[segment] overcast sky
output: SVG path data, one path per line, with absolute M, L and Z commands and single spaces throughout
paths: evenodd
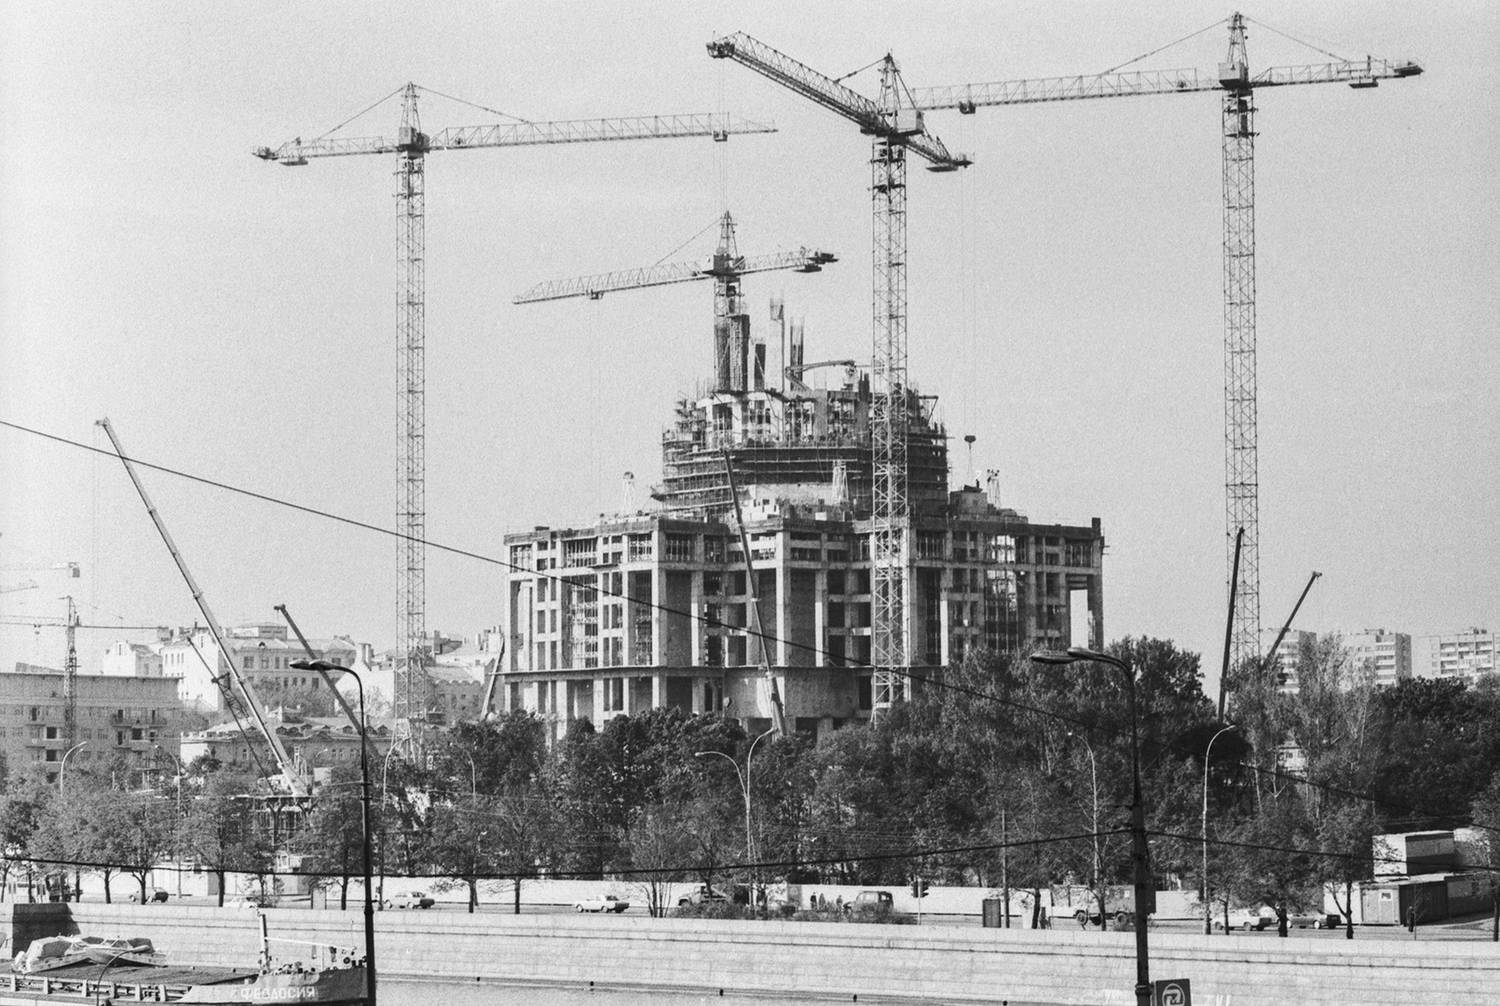
M 832 76 L 853 72 L 893 50 L 911 87 L 1106 70 L 1212 24 L 1233 8 L 1159 3 L 384 4 L 380 3 L 48 4 L 8 3 L 0 36 L 0 346 L 0 419 L 93 445 L 106 414 L 133 456 L 388 528 L 395 526 L 395 156 L 345 158 L 289 169 L 251 158 L 252 147 L 320 134 L 408 82 L 532 120 L 722 110 L 776 121 L 778 135 L 432 154 L 427 167 L 427 503 L 430 540 L 498 558 L 506 530 L 583 522 L 621 505 L 621 472 L 660 479 L 659 436 L 675 398 L 710 372 L 712 289 L 696 284 L 517 308 L 510 298 L 536 281 L 707 255 L 714 235 L 688 240 L 730 208 L 746 255 L 813 244 L 842 256 L 822 275 L 770 274 L 745 280 L 754 326 L 763 334 L 772 295 L 805 320 L 809 359 L 870 355 L 869 141 L 844 120 L 705 50 L 708 39 L 740 29 Z M 1500 7 L 1476 1 L 1435 5 L 1273 2 L 1249 10 L 1251 68 L 1370 54 L 1423 61 L 1425 75 L 1363 91 L 1331 84 L 1260 91 L 1256 152 L 1263 625 L 1274 633 L 1313 569 L 1323 571 L 1298 623 L 1309 630 L 1498 628 L 1496 257 L 1499 100 L 1483 74 L 1500 39 Z M 1104 522 L 1106 636 L 1165 636 L 1219 663 L 1224 597 L 1220 112 L 1214 93 L 931 114 L 929 127 L 976 163 L 964 174 L 911 173 L 909 216 L 910 376 L 942 401 L 957 485 L 971 470 L 961 436 L 975 434 L 973 468 L 1000 470 L 1003 502 L 1042 522 Z M 194 605 L 118 462 L 0 427 L 0 567 L 80 561 L 82 580 L 7 567 L 0 587 L 35 578 L 39 588 L 0 594 L 2 620 L 62 613 L 57 597 L 72 588 L 89 623 L 191 624 Z M 283 602 L 311 636 L 347 633 L 385 647 L 395 642 L 395 542 L 383 536 L 150 472 L 145 482 L 222 622 L 272 620 Z M 428 625 L 456 634 L 499 623 L 500 567 L 432 551 L 428 561 Z M 3 625 L 0 660 L 61 663 L 60 632 Z M 1225 52 L 1221 25 L 1134 66 L 1214 68 Z M 426 129 L 493 121 L 490 114 L 429 95 L 421 108 Z M 347 135 L 393 134 L 400 117 L 392 100 L 345 128 Z M 90 631 L 81 641 L 84 668 L 121 632 Z M 869 70 L 847 82 L 872 97 L 879 86 Z

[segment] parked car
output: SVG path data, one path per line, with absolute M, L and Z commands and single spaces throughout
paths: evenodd
M 892 893 L 886 890 L 861 890 L 844 907 L 845 915 L 851 918 L 861 916 L 868 918 L 872 917 L 882 919 L 891 916 L 894 910 L 894 899 Z
M 706 885 L 699 885 L 696 889 L 686 895 L 679 898 L 678 903 L 679 907 L 729 901 L 728 897 L 721 892 Z
M 146 898 L 146 903 L 163 903 L 168 901 L 169 897 L 169 892 L 163 889 L 158 888 L 147 893 Z M 140 895 L 133 892 L 130 896 L 130 900 L 133 904 L 139 900 Z
M 1300 912 L 1292 912 L 1287 915 L 1289 928 L 1310 929 L 1336 928 L 1340 924 L 1341 916 L 1335 914 Z
M 580 912 L 605 912 L 622 913 L 630 907 L 630 902 L 619 898 L 612 894 L 608 894 L 601 897 L 587 898 L 581 900 L 575 904 L 575 911 Z
M 421 891 L 407 891 L 392 895 L 383 902 L 383 907 L 387 909 L 406 909 L 411 908 L 430 909 L 435 905 L 435 899 Z
M 1228 930 L 1258 931 L 1276 926 L 1277 920 L 1275 911 L 1267 905 L 1257 908 L 1247 908 L 1232 910 L 1228 915 Z M 1213 921 L 1214 929 L 1225 930 L 1225 917 L 1219 914 Z

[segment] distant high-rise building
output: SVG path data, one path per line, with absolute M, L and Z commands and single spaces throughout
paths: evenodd
M 1343 642 L 1358 670 L 1367 668 L 1373 676 L 1373 683 L 1382 686 L 1390 686 L 1412 677 L 1412 636 L 1406 633 L 1390 632 L 1382 628 L 1344 634 Z
M 1349 665 L 1344 687 L 1354 684 L 1367 669 L 1372 683 L 1378 686 L 1391 686 L 1412 676 L 1412 638 L 1409 634 L 1390 632 L 1382 628 L 1363 630 L 1338 636 L 1348 656 Z M 1299 660 L 1304 648 L 1315 644 L 1320 637 L 1316 632 L 1293 630 L 1288 632 L 1274 653 L 1284 678 L 1280 690 L 1294 694 L 1299 690 Z
M 1496 669 L 1496 648 L 1494 632 L 1480 628 L 1471 628 L 1457 632 L 1437 634 L 1418 637 L 1415 648 L 1414 667 L 1419 676 L 1431 678 L 1457 678 L 1471 680 L 1481 675 L 1494 673 Z

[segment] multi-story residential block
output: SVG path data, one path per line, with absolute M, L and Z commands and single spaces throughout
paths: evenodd
M 1350 664 L 1346 687 L 1353 684 L 1362 674 L 1369 674 L 1372 683 L 1378 686 L 1391 686 L 1412 676 L 1412 638 L 1409 634 L 1390 632 L 1384 629 L 1367 629 L 1338 636 L 1347 653 Z M 1290 630 L 1273 653 L 1278 673 L 1284 676 L 1281 686 L 1282 691 L 1294 694 L 1299 690 L 1298 671 L 1300 656 L 1304 648 L 1313 645 L 1319 638 L 1317 633 L 1301 630 Z
M 1414 664 L 1420 676 L 1434 678 L 1459 678 L 1469 680 L 1497 671 L 1495 633 L 1481 628 L 1471 628 L 1463 631 L 1419 637 L 1415 644 L 1417 653 Z
M 186 705 L 213 712 L 224 711 L 223 697 L 215 678 L 230 673 L 228 661 L 233 660 L 235 670 L 255 687 L 273 683 L 288 688 L 304 688 L 315 691 L 326 687 L 318 674 L 291 668 L 292 662 L 306 659 L 306 653 L 296 640 L 289 640 L 287 626 L 275 622 L 227 628 L 224 643 L 229 651 L 227 659 L 219 650 L 211 632 L 205 628 L 180 630 L 161 646 L 162 674 L 178 682 L 180 699 Z M 359 650 L 347 637 L 308 640 L 317 658 L 351 667 Z
M 1343 635 L 1343 643 L 1358 670 L 1369 673 L 1377 686 L 1390 686 L 1412 677 L 1412 637 L 1407 633 L 1389 632 L 1383 628 L 1364 630 Z
M 160 750 L 176 753 L 179 709 L 176 681 L 161 678 L 92 674 L 75 675 L 73 750 L 69 747 L 63 671 L 19 663 L 13 673 L 0 673 L 0 751 L 10 772 L 19 772 L 32 765 L 44 765 L 49 781 L 55 781 L 63 768 L 120 757 L 147 770 L 159 759 Z

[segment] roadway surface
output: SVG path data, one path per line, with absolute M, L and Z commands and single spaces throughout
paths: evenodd
M 1413 934 L 1403 927 L 1387 925 L 1354 926 L 1354 939 L 1445 940 L 1492 941 L 1492 920 L 1487 913 L 1438 923 L 1419 925 Z M 916 924 L 967 927 L 979 927 L 982 920 L 978 915 L 923 914 Z M 1194 919 L 1153 920 L 1150 930 L 1180 934 L 1202 933 L 1202 922 Z M 1341 926 L 1334 929 L 1293 928 L 1288 931 L 1288 939 L 1347 939 L 1345 929 Z M 520 914 L 576 914 L 576 908 L 569 904 L 535 904 L 522 902 Z M 1214 938 L 1247 939 L 1279 938 L 1275 926 L 1262 930 L 1234 930 L 1226 934 L 1217 929 L 1213 934 Z M 624 913 L 590 913 L 619 918 L 622 924 L 635 924 L 631 920 L 647 920 L 650 914 L 641 904 L 633 903 Z M 442 900 L 429 909 L 384 909 L 393 912 L 429 911 L 450 912 L 467 912 L 467 905 L 461 901 Z M 513 914 L 512 903 L 481 903 L 476 910 L 479 914 Z M 211 906 L 217 904 L 217 898 L 188 896 L 180 898 L 173 896 L 170 901 L 177 904 Z M 282 899 L 277 908 L 308 908 L 310 899 L 305 896 L 295 899 Z M 1080 928 L 1072 919 L 1059 919 L 1053 922 L 1056 929 L 1073 930 Z M 359 911 L 363 908 L 357 898 L 350 898 L 348 910 Z M 330 896 L 326 908 L 339 909 L 338 897 Z M 445 892 L 444 898 L 451 897 L 454 892 Z

